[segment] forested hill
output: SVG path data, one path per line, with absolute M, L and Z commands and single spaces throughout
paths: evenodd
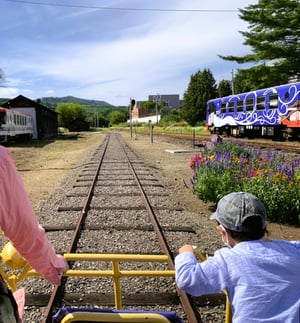
M 51 109 L 55 109 L 58 103 L 77 103 L 82 105 L 86 107 L 86 108 L 105 107 L 115 108 L 115 106 L 108 103 L 104 101 L 98 100 L 92 100 L 79 98 L 71 96 L 67 96 L 63 97 L 44 97 L 40 98 L 40 103 L 45 106 Z M 9 101 L 11 99 L 7 98 L 0 98 L 0 105 L 5 102 Z
M 104 101 L 96 100 L 91 100 L 79 98 L 71 96 L 67 96 L 63 97 L 45 97 L 41 98 L 41 104 L 54 109 L 56 108 L 57 104 L 62 103 L 77 103 L 89 108 L 90 107 L 114 107 L 114 106 Z

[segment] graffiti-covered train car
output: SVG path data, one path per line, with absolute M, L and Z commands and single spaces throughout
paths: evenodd
M 243 93 L 209 100 L 207 104 L 206 124 L 211 133 L 224 134 L 228 136 L 247 137 L 251 138 L 268 137 L 274 139 L 300 139 L 300 82 L 296 82 Z

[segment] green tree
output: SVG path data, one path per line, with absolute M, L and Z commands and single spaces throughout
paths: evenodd
M 220 97 L 224 97 L 232 94 L 232 85 L 230 81 L 226 80 L 223 80 L 219 82 L 218 87 L 218 96 Z
M 205 68 L 203 71 L 199 71 L 191 76 L 190 82 L 187 90 L 184 94 L 182 107 L 180 110 L 180 114 L 181 118 L 194 127 L 199 121 L 205 120 L 206 116 L 206 104 L 207 100 L 211 99 L 216 97 L 216 82 L 210 70 Z
M 153 115 L 156 111 L 156 103 L 153 101 L 142 101 L 140 105 L 141 109 L 143 109 L 149 112 L 149 113 L 153 113 Z
M 112 111 L 109 115 L 108 120 L 109 118 L 110 124 L 114 125 L 122 123 L 127 121 L 128 116 L 127 111 Z
M 234 78 L 234 86 L 233 84 L 234 89 L 234 93 L 242 93 L 250 91 L 253 87 L 251 84 L 253 83 L 251 80 L 250 74 L 249 70 L 239 69 L 235 75 Z M 261 88 L 259 87 L 258 87 L 256 88 Z
M 99 116 L 97 122 L 98 127 L 106 128 L 109 127 L 109 120 L 107 119 L 103 116 Z
M 288 82 L 290 80 L 299 80 L 300 76 L 300 59 L 299 50 L 300 34 L 299 30 L 300 22 L 300 7 L 299 0 L 259 0 L 257 4 L 248 5 L 245 9 L 239 9 L 241 19 L 249 23 L 248 31 L 240 31 L 245 38 L 244 45 L 252 47 L 252 53 L 244 56 L 219 56 L 223 59 L 231 61 L 235 61 L 240 64 L 247 63 L 254 63 L 258 65 L 243 71 L 243 75 L 248 77 L 248 84 L 251 89 L 268 87 L 274 85 Z
M 73 103 L 61 103 L 59 104 L 58 104 L 55 110 L 58 114 L 58 125 L 62 127 L 69 128 L 69 124 L 75 119 L 77 118 L 83 120 L 85 120 L 85 108 L 81 104 Z
M 88 121 L 92 127 L 106 128 L 109 127 L 109 120 L 101 114 L 98 114 L 100 115 L 93 113 L 95 114 L 90 114 L 90 115 L 86 117 L 86 121 Z
M 179 110 L 177 109 L 171 109 L 170 111 L 166 112 L 165 109 L 162 109 L 162 119 L 160 120 L 160 124 L 166 123 L 177 122 L 181 121 L 180 115 L 179 114 Z

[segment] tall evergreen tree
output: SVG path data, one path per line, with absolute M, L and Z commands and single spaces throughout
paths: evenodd
M 205 68 L 203 71 L 199 71 L 191 76 L 190 82 L 187 90 L 184 94 L 182 107 L 180 113 L 181 118 L 190 124 L 190 125 L 195 126 L 197 122 L 205 120 L 206 114 L 206 102 L 210 99 L 216 97 L 216 82 L 210 70 Z
M 218 92 L 218 96 L 220 97 L 224 97 L 229 95 L 233 93 L 233 84 L 228 80 L 221 80 L 219 83 L 217 88 Z
M 240 32 L 245 38 L 244 45 L 249 45 L 252 49 L 252 53 L 241 57 L 237 56 L 219 56 L 224 59 L 242 64 L 252 62 L 258 64 L 250 69 L 245 70 L 249 80 L 248 82 L 251 88 L 261 88 L 287 82 L 290 80 L 300 80 L 300 5 L 299 0 L 259 0 L 257 4 L 250 5 L 244 9 L 239 9 L 241 19 L 249 23 L 248 31 Z

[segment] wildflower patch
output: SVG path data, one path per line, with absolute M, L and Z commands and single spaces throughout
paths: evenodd
M 194 170 L 194 174 L 190 180 L 193 192 L 200 199 L 206 202 L 216 202 L 221 198 L 227 194 L 234 191 L 243 191 L 255 194 L 265 204 L 268 214 L 268 220 L 274 222 L 295 224 L 300 222 L 300 158 L 288 161 L 284 153 L 272 150 L 264 150 L 230 142 L 224 142 L 222 143 L 216 143 L 212 146 L 199 154 L 192 156 L 190 163 L 190 167 Z

